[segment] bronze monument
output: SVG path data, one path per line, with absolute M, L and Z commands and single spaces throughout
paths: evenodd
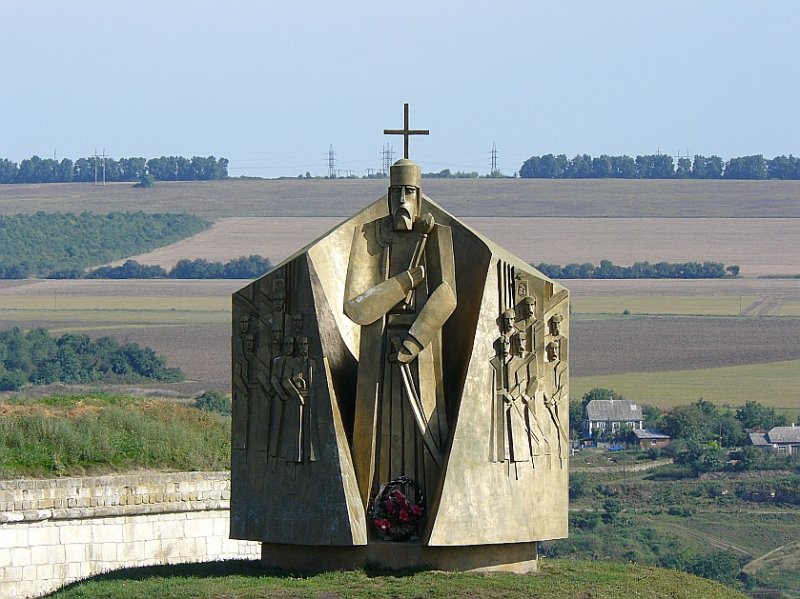
M 567 536 L 569 318 L 567 290 L 457 220 L 422 193 L 419 167 L 408 159 L 408 135 L 428 133 L 409 129 L 407 104 L 404 129 L 405 145 L 405 157 L 391 166 L 389 193 L 280 264 L 268 274 L 234 294 L 231 537 L 262 541 L 265 564 L 310 570 L 358 566 L 370 561 L 396 567 L 423 565 L 447 569 L 534 571 L 537 541 Z

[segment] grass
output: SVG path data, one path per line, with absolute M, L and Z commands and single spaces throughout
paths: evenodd
M 35 399 L 25 398 L 10 399 L 0 404 L 0 477 L 5 478 L 93 474 L 136 469 L 189 470 L 219 470 L 228 468 L 230 459 L 230 419 L 171 401 L 95 393 L 97 394 L 53 396 Z
M 756 589 L 775 589 L 783 592 L 796 593 L 800 587 L 800 542 L 795 542 L 784 546 L 746 565 L 743 570 L 747 575 L 751 585 Z
M 751 302 L 755 301 L 755 296 L 733 297 L 677 296 L 662 296 L 580 296 L 572 299 L 572 314 L 577 316 L 584 315 L 597 315 L 609 317 L 619 316 L 627 309 L 631 315 L 669 315 L 736 316 L 740 315 L 740 309 L 746 308 Z
M 665 408 L 690 403 L 701 397 L 716 404 L 738 406 L 751 399 L 756 399 L 765 405 L 796 410 L 800 399 L 800 359 L 777 362 L 707 369 L 654 372 L 639 372 L 600 376 L 570 377 L 570 392 L 572 397 L 581 397 L 592 388 L 599 387 L 613 389 L 628 399 Z
M 335 572 L 306 577 L 264 572 L 257 563 L 238 561 L 135 569 L 111 573 L 48 595 L 55 599 L 72 599 L 83 598 L 148 599 L 152 597 L 237 599 L 242 598 L 367 598 L 376 597 L 487 598 L 524 598 L 573 599 L 577 598 L 616 599 L 622 596 L 637 598 L 681 598 L 710 597 L 723 599 L 745 597 L 739 593 L 716 583 L 679 572 L 619 563 L 544 559 L 540 561 L 540 573 L 534 576 L 423 572 L 398 574 L 372 571 Z

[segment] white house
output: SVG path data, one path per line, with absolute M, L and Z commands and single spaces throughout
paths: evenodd
M 641 407 L 629 400 L 592 400 L 587 405 L 585 409 L 583 426 L 584 432 L 587 436 L 591 436 L 594 430 L 599 430 L 603 432 L 612 432 L 626 426 L 635 429 L 643 429 L 643 415 Z

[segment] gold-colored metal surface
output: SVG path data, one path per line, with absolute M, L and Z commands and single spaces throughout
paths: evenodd
M 355 546 L 373 543 L 376 537 L 370 510 L 381 486 L 401 476 L 412 478 L 426 499 L 420 543 L 432 547 L 515 544 L 567 536 L 569 311 L 567 290 L 458 221 L 421 192 L 418 166 L 405 158 L 394 165 L 387 194 L 233 296 L 232 537 L 282 544 Z

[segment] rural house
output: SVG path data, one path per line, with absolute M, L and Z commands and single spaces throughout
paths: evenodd
M 750 439 L 753 446 L 765 448 L 769 448 L 778 453 L 790 455 L 800 454 L 800 427 L 793 424 L 790 426 L 783 426 L 775 427 L 766 433 L 762 432 L 754 432 L 749 434 Z
M 586 405 L 584 416 L 584 432 L 587 436 L 591 436 L 595 430 L 611 433 L 627 426 L 635 430 L 643 428 L 643 415 L 641 407 L 628 400 L 592 400 Z

